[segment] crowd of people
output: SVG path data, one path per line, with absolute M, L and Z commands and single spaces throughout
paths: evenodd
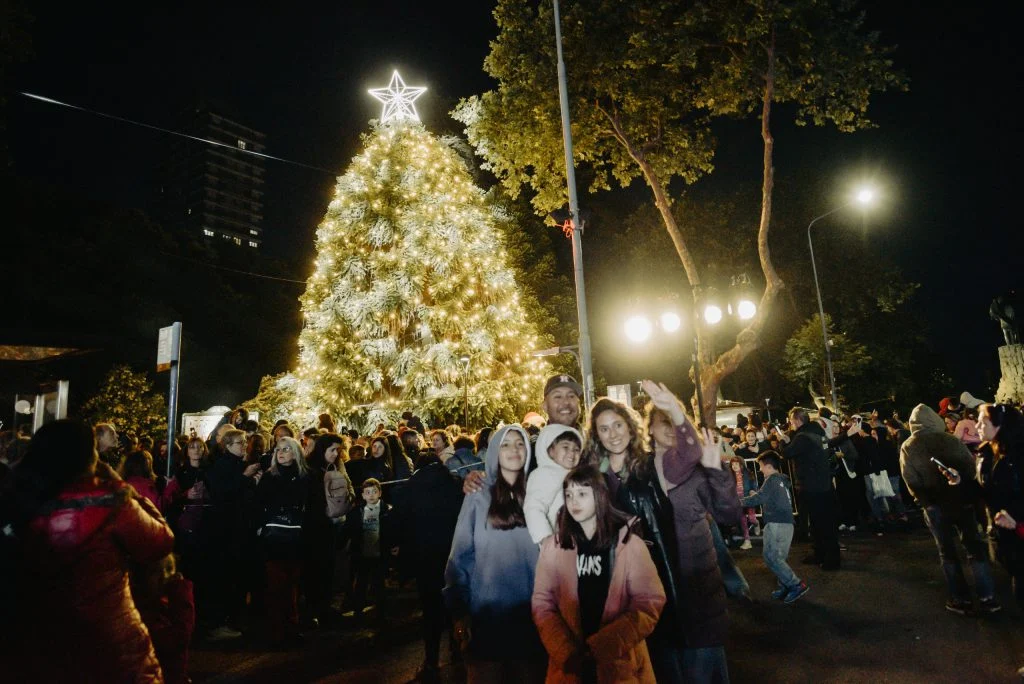
M 1024 496 L 1020 483 L 1024 422 L 1018 408 L 963 397 L 915 407 L 908 419 L 793 408 L 784 425 L 753 412 L 732 426 L 709 427 L 689 421 L 681 401 L 663 385 L 644 380 L 641 411 L 606 398 L 582 407 L 582 387 L 569 375 L 555 375 L 545 385 L 541 414 L 467 435 L 457 426 L 428 430 L 409 412 L 395 425 L 377 425 L 368 435 L 336 426 L 329 414 L 302 430 L 285 421 L 264 427 L 241 409 L 233 411 L 205 438 L 190 434 L 170 445 L 118 433 L 116 425 L 62 420 L 42 426 L 33 437 L 0 436 L 5 600 L 22 626 L 5 661 L 23 681 L 186 682 L 190 641 L 248 638 L 265 648 L 294 648 L 307 630 L 360 622 L 388 612 L 388 586 L 414 582 L 423 616 L 424 661 L 418 680 L 438 681 L 442 634 L 450 630 L 454 655 L 463 662 L 468 681 L 726 682 L 727 597 L 751 598 L 749 586 L 731 558 L 728 541 L 744 552 L 760 537 L 765 565 L 778 579 L 770 598 L 790 605 L 811 591 L 787 560 L 793 539 L 809 532 L 813 553 L 803 561 L 830 572 L 841 569 L 841 534 L 883 534 L 908 523 L 907 511 L 919 505 L 937 544 L 952 613 L 976 610 L 954 542 L 958 537 L 967 552 L 979 612 L 998 612 L 985 534 L 995 537 L 998 561 L 1009 569 L 1017 600 L 1024 605 Z M 54 625 L 81 637 L 47 648 Z

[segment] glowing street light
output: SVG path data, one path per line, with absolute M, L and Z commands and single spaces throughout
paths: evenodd
M 855 194 L 853 200 L 831 210 L 811 220 L 807 229 L 808 241 L 818 305 L 823 338 L 827 371 L 829 381 L 833 412 L 838 410 L 837 394 L 831 355 L 831 346 L 828 339 L 828 334 L 824 314 L 821 293 L 814 255 L 811 229 L 818 221 L 854 204 L 866 207 L 874 203 L 876 193 L 872 187 L 862 187 Z
M 875 192 L 873 188 L 865 187 L 857 191 L 855 198 L 857 203 L 863 206 L 867 206 L 873 204 L 875 196 Z
M 706 322 L 711 325 L 717 325 L 722 319 L 723 313 L 720 307 L 711 303 L 710 305 L 706 306 L 704 312 L 704 318 Z
M 737 307 L 737 314 L 741 320 L 749 320 L 755 316 L 757 308 L 755 303 L 749 300 L 745 299 L 738 302 Z
M 675 312 L 664 312 L 660 318 L 661 326 L 664 331 L 672 333 L 677 331 L 681 326 L 681 319 Z
M 651 335 L 653 331 L 653 327 L 651 323 L 645 316 L 639 315 L 635 315 L 626 320 L 625 325 L 625 331 L 626 335 L 631 341 L 639 343 L 647 340 Z

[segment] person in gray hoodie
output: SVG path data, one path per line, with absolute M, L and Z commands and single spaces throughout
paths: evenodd
M 963 615 L 973 610 L 968 587 L 955 545 L 957 531 L 972 568 L 976 591 L 983 612 L 996 612 L 1001 608 L 994 597 L 994 587 L 987 551 L 980 535 L 975 509 L 978 498 L 978 487 L 972 476 L 975 472 L 974 459 L 963 442 L 946 432 L 943 419 L 926 404 L 918 404 L 913 410 L 909 419 L 911 435 L 900 448 L 900 468 L 908 489 L 923 509 L 926 522 L 936 542 L 949 596 L 946 609 Z M 962 475 L 951 479 L 942 473 L 942 468 L 951 469 Z
M 809 591 L 807 584 L 799 579 L 788 564 L 787 560 L 794 533 L 794 523 L 792 497 L 792 486 L 788 477 L 780 472 L 781 459 L 777 453 L 769 450 L 760 454 L 757 459 L 759 468 L 765 479 L 760 489 L 739 500 L 743 507 L 761 506 L 763 513 L 763 557 L 765 564 L 778 578 L 778 588 L 772 593 L 772 597 L 791 604 Z
M 526 525 L 523 507 L 530 456 L 529 436 L 519 424 L 502 427 L 490 440 L 485 461 L 485 486 L 483 490 L 466 496 L 459 516 L 445 574 L 444 598 L 454 621 L 454 633 L 466 656 L 467 682 L 517 681 L 542 682 L 546 668 L 546 656 L 532 619 L 531 604 L 539 547 L 532 540 Z

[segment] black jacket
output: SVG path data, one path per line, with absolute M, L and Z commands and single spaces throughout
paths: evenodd
M 1012 452 L 994 461 L 991 471 L 983 482 L 983 497 L 992 516 L 1004 509 L 1018 522 L 1024 520 L 1024 452 L 1018 453 Z M 1018 576 L 1024 572 L 1024 541 L 1017 536 L 1016 530 L 1008 530 L 997 526 L 997 543 L 996 556 L 1012 575 Z
M 784 449 L 784 455 L 792 461 L 796 467 L 797 481 L 796 486 L 798 490 L 810 493 L 823 493 L 832 490 L 832 469 L 826 448 L 827 442 L 823 429 L 814 421 L 801 426 L 792 436 L 790 442 Z
M 308 472 L 299 473 L 297 465 L 278 467 L 278 475 L 269 470 L 262 476 L 257 489 L 257 498 L 260 508 L 260 525 L 263 530 L 264 551 L 268 557 L 283 558 L 293 558 L 298 556 L 304 548 L 305 513 L 309 495 L 309 481 Z M 300 524 L 304 530 L 293 540 L 284 544 L 277 540 L 268 543 L 269 538 L 263 526 L 269 523 L 281 523 Z
M 851 437 L 851 441 L 854 445 L 860 457 L 860 461 L 858 470 L 858 474 L 863 476 L 880 473 L 886 467 L 880 451 L 879 446 L 873 437 L 856 434 Z
M 399 530 L 402 567 L 410 574 L 424 572 L 437 573 L 438 579 L 443 575 L 463 498 L 460 481 L 456 480 L 442 463 L 436 462 L 425 466 L 416 471 L 396 498 L 395 507 L 395 527 Z
M 676 578 L 673 569 L 677 552 L 672 507 L 656 476 L 649 477 L 631 476 L 616 491 L 615 507 L 639 518 L 642 537 L 649 545 L 649 550 L 656 567 L 666 594 L 666 602 L 652 638 L 673 643 L 677 641 L 682 628 L 678 616 L 684 614 L 679 603 Z M 616 477 L 606 472 L 606 478 Z

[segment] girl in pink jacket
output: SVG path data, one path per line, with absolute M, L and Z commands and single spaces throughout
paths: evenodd
M 605 480 L 596 467 L 584 465 L 569 471 L 563 483 L 564 506 L 559 514 L 556 534 L 544 541 L 537 566 L 532 605 L 533 618 L 549 657 L 546 681 L 575 683 L 604 682 L 642 682 L 654 684 L 655 678 L 645 641 L 656 625 L 665 601 L 665 594 L 654 564 L 642 538 L 632 531 L 632 522 L 612 507 Z

